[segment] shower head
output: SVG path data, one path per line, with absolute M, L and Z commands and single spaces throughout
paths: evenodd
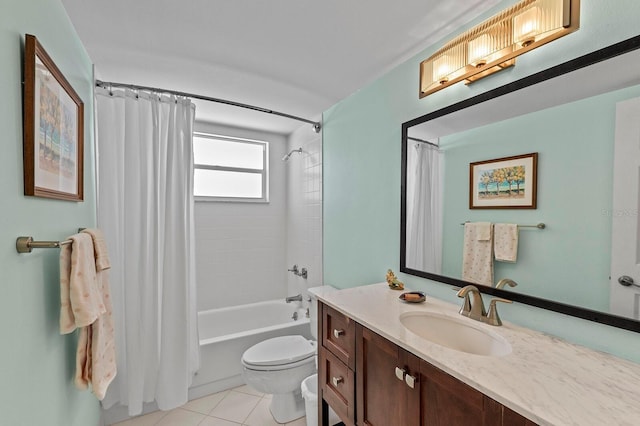
M 291 155 L 295 152 L 302 153 L 302 149 L 300 146 L 300 148 L 292 150 L 282 158 L 282 161 L 288 161 Z

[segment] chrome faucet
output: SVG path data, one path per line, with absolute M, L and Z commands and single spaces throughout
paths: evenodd
M 286 303 L 289 303 L 293 301 L 298 301 L 302 302 L 302 294 L 300 294 L 293 296 L 289 296 L 285 298 Z
M 457 293 L 458 297 L 464 298 L 464 301 L 459 313 L 470 318 L 490 325 L 497 326 L 502 325 L 502 322 L 498 314 L 496 306 L 496 302 L 511 303 L 513 302 L 509 300 L 500 298 L 495 298 L 490 301 L 489 312 L 486 311 L 483 302 L 481 294 L 477 287 L 469 285 L 464 287 Z
M 518 284 L 514 281 L 508 278 L 504 278 L 497 282 L 495 289 L 502 289 L 507 285 L 510 287 L 514 287 Z
M 287 269 L 287 271 L 292 272 L 297 276 L 299 276 L 303 278 L 303 279 L 307 279 L 308 275 L 308 273 L 307 268 L 302 267 L 299 271 L 297 263 L 296 265 L 295 263 L 291 269 Z

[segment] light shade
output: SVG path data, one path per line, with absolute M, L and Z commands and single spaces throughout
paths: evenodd
M 469 83 L 515 64 L 515 57 L 574 31 L 579 28 L 579 0 L 523 0 L 462 34 L 445 45 L 420 65 L 420 98 L 463 80 Z

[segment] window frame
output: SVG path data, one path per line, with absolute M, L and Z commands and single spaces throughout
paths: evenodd
M 269 142 L 267 141 L 229 136 L 205 132 L 194 131 L 192 136 L 197 137 L 239 143 L 258 145 L 263 147 L 262 157 L 263 165 L 263 169 L 257 169 L 236 167 L 222 166 L 203 164 L 198 164 L 194 155 L 194 181 L 196 169 L 204 170 L 227 171 L 245 173 L 252 173 L 261 175 L 262 179 L 262 198 L 240 197 L 227 197 L 194 195 L 194 201 L 199 202 L 222 202 L 245 203 L 269 203 Z

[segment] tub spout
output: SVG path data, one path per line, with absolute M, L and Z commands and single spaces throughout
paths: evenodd
M 289 303 L 293 301 L 302 301 L 302 296 L 303 295 L 299 294 L 294 296 L 289 296 L 285 298 L 286 303 Z

